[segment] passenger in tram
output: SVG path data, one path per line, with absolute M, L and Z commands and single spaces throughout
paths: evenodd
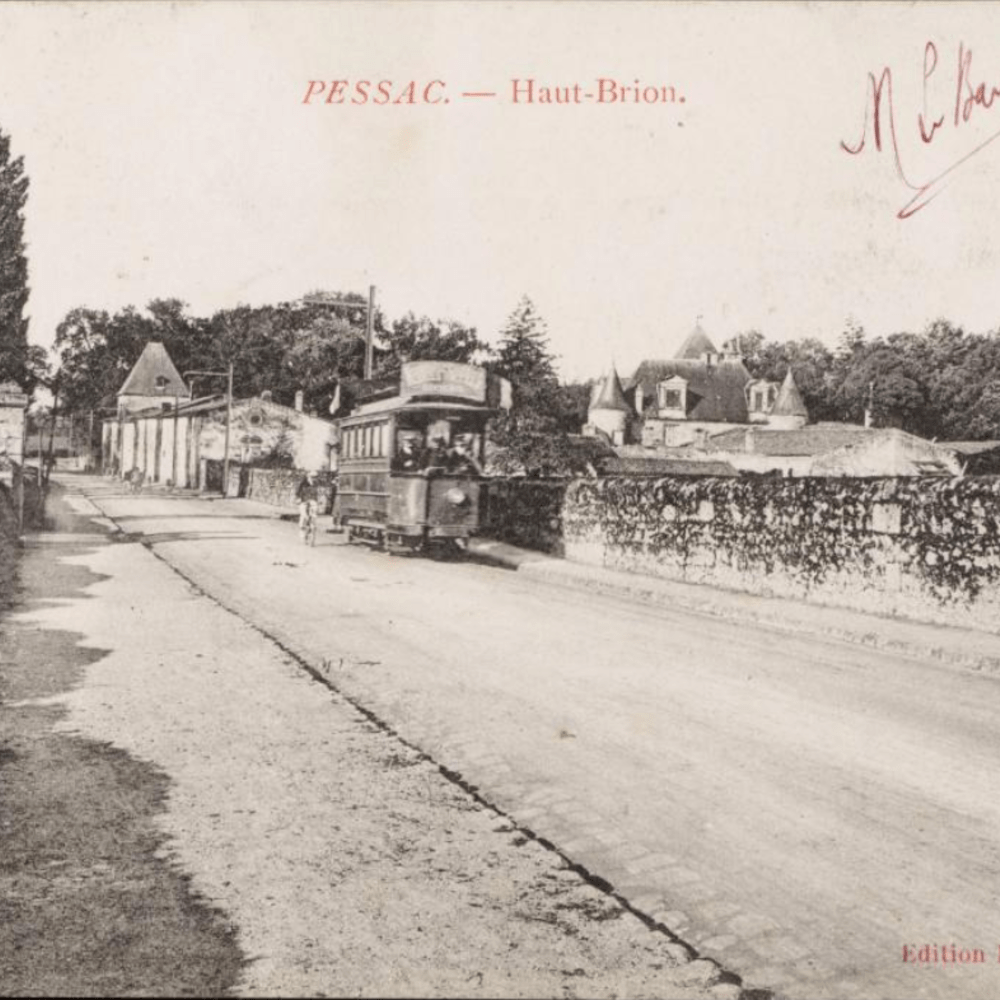
M 424 467 L 426 462 L 423 450 L 420 446 L 420 436 L 415 434 L 409 434 L 402 438 L 399 449 L 393 460 L 393 471 L 414 472 L 421 471 Z
M 456 436 L 452 448 L 448 450 L 446 466 L 448 471 L 452 473 L 473 473 L 477 475 L 482 475 L 482 469 L 473 454 L 472 443 L 468 435 L 461 434 Z

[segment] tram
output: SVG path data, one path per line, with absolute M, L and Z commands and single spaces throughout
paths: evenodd
M 338 487 L 333 513 L 335 521 L 347 533 L 349 541 L 376 545 L 393 553 L 422 552 L 434 545 L 461 546 L 479 528 L 480 494 L 487 420 L 511 402 L 510 383 L 477 366 L 439 361 L 404 362 L 398 380 L 390 384 L 360 383 L 351 412 L 337 421 L 339 429 Z

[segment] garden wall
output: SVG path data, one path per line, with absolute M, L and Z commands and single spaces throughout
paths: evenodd
M 296 491 L 305 474 L 302 470 L 280 468 L 276 469 L 261 468 L 231 463 L 226 493 L 227 497 L 241 497 L 283 507 L 297 507 Z M 335 493 L 335 474 L 328 472 L 318 472 L 315 479 L 319 488 L 319 513 L 330 514 Z M 223 473 L 223 464 L 220 460 L 206 459 L 206 490 L 221 492 Z
M 9 606 L 16 595 L 18 578 L 18 567 L 20 555 L 20 547 L 15 499 L 7 484 L 0 482 L 0 610 Z
M 1000 478 L 981 477 L 960 479 L 918 478 L 872 480 L 852 479 L 627 479 L 577 480 L 565 485 L 510 480 L 489 484 L 489 533 L 505 540 L 559 554 L 571 560 L 631 572 L 771 596 L 787 597 L 1000 633 Z
M 247 474 L 245 492 L 240 494 L 252 499 L 278 506 L 297 506 L 296 492 L 304 474 L 302 470 L 250 468 L 245 469 Z M 321 514 L 327 514 L 331 511 L 334 494 L 335 475 L 328 472 L 317 472 L 316 481 L 319 488 L 319 500 L 318 509 Z

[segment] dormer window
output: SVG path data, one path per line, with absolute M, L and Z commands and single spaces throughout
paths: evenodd
M 750 393 L 750 412 L 766 414 L 771 410 L 777 395 L 777 387 L 773 382 L 762 381 L 752 385 Z
M 157 375 L 154 380 L 154 384 L 156 392 L 161 392 L 165 391 L 169 383 L 169 379 L 163 375 Z
M 685 418 L 687 407 L 687 381 L 679 376 L 674 376 L 659 383 L 657 387 L 657 403 L 660 416 L 681 419 Z

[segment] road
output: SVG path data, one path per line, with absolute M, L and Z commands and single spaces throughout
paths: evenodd
M 131 497 L 106 480 L 69 478 L 68 489 L 88 496 L 105 514 L 194 584 L 317 669 L 337 691 L 370 711 L 493 803 L 700 951 L 742 976 L 746 985 L 804 998 L 995 997 L 1000 994 L 996 902 L 1000 895 L 1000 752 L 995 720 L 1000 717 L 1000 682 L 860 647 L 817 641 L 563 590 L 478 564 L 391 557 L 322 534 L 315 550 L 299 546 L 294 527 L 245 502 L 158 495 Z M 936 963 L 904 962 L 904 946 L 938 945 Z M 951 945 L 986 962 L 947 963 Z

